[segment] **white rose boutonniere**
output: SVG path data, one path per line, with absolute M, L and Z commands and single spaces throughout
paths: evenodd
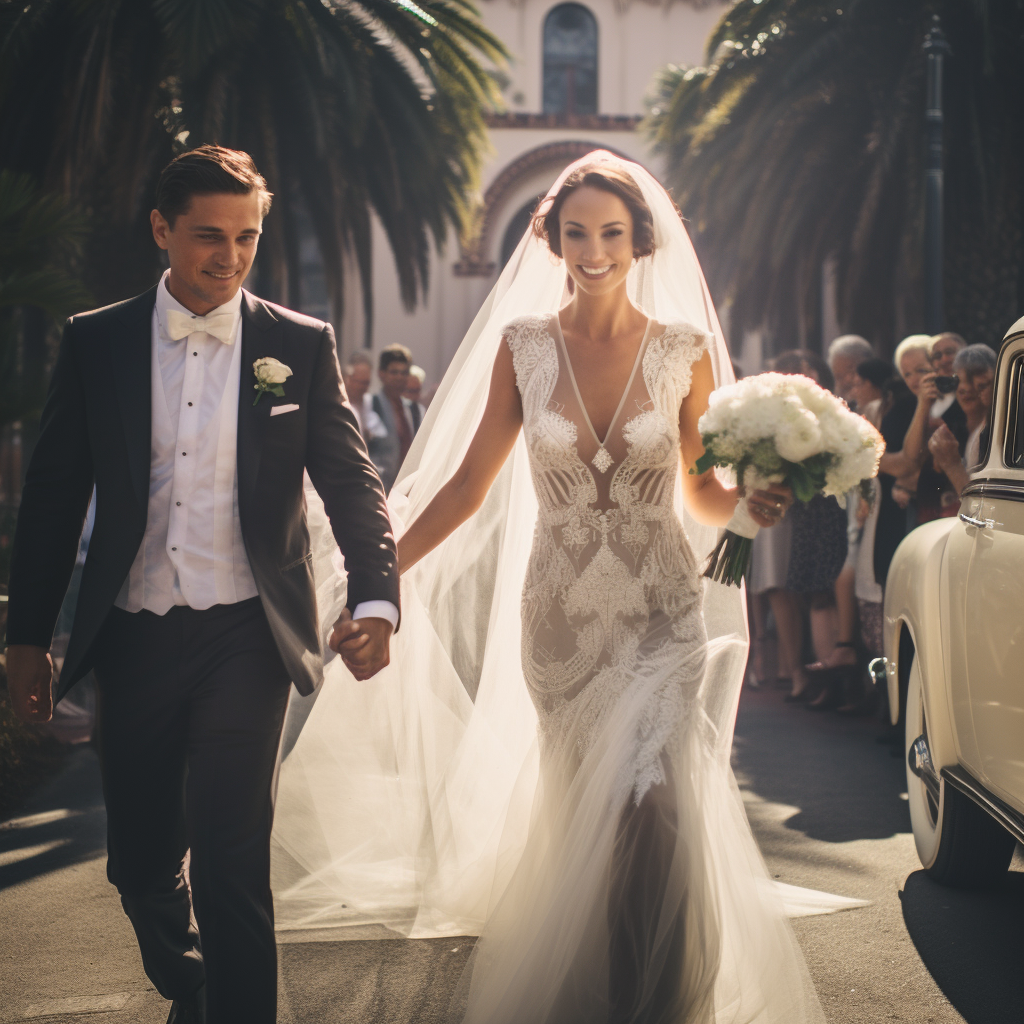
M 256 382 L 254 386 L 257 394 L 253 404 L 257 404 L 263 394 L 272 394 L 278 397 L 284 397 L 283 382 L 292 375 L 292 370 L 286 365 L 273 357 L 265 357 L 255 361 L 253 365 Z

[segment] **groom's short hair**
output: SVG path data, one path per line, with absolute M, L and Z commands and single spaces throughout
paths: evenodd
M 225 193 L 239 195 L 259 194 L 262 214 L 265 218 L 271 206 L 272 194 L 267 190 L 266 181 L 258 171 L 251 156 L 247 153 L 213 145 L 202 145 L 179 156 L 164 168 L 159 178 L 156 193 L 156 207 L 172 229 L 178 216 L 187 212 L 194 196 Z

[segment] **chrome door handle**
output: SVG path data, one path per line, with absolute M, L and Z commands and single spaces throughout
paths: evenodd
M 989 528 L 993 525 L 990 521 L 977 519 L 961 512 L 957 515 L 961 521 L 968 525 L 983 529 Z

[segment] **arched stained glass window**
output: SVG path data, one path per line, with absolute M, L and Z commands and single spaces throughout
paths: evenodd
M 598 35 L 596 19 L 586 7 L 577 3 L 563 3 L 553 8 L 545 19 L 543 33 L 543 112 L 551 114 L 597 114 L 597 53 Z

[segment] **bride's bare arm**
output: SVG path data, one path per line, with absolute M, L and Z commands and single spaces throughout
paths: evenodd
M 690 391 L 681 406 L 679 418 L 680 444 L 683 466 L 682 486 L 687 507 L 692 516 L 705 525 L 722 526 L 727 524 L 735 511 L 739 498 L 738 488 L 723 486 L 713 469 L 699 475 L 691 475 L 690 470 L 704 453 L 698 426 L 699 419 L 708 408 L 709 398 L 715 386 L 710 354 L 706 352 L 693 366 Z M 769 527 L 777 523 L 792 501 L 792 493 L 788 488 L 772 485 L 765 491 L 757 491 L 748 498 L 751 516 L 760 527 Z
M 400 572 L 404 572 L 440 543 L 478 509 L 512 448 L 522 425 L 522 405 L 516 384 L 511 351 L 503 339 L 494 363 L 487 402 L 483 416 L 461 465 L 399 540 L 398 549 Z

